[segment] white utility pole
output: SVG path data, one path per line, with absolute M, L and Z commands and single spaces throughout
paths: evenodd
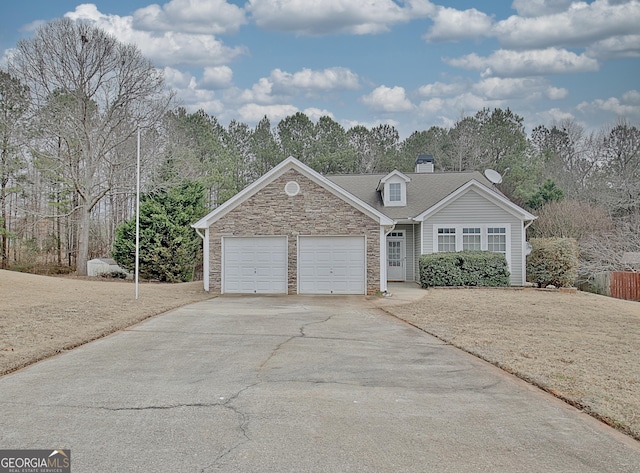
M 140 129 L 138 126 L 137 135 L 137 157 L 136 188 L 136 220 L 135 253 L 135 299 L 138 300 L 139 294 L 139 243 L 140 221 L 139 215 L 140 207 Z

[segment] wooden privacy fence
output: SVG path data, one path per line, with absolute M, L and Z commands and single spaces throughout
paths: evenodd
M 640 301 L 640 273 L 630 272 L 612 272 L 610 275 L 610 295 L 616 298 L 635 301 Z

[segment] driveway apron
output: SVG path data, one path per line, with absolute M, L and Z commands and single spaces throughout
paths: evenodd
M 357 297 L 242 297 L 224 296 L 171 311 L 121 332 L 44 361 L 0 379 L 0 449 L 71 449 L 72 472 L 515 472 L 640 472 L 640 444 L 530 385 L 383 312 L 373 300 Z

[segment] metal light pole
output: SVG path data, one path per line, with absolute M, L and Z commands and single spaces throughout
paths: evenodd
M 139 294 L 139 240 L 140 220 L 139 216 L 140 206 L 140 129 L 138 126 L 137 133 L 137 155 L 136 178 L 136 225 L 135 248 L 135 299 L 138 300 Z

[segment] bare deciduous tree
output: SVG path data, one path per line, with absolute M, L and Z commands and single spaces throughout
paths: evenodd
M 587 280 L 592 276 L 599 273 L 609 271 L 636 271 L 638 269 L 624 262 L 624 256 L 625 252 L 640 252 L 640 220 L 635 219 L 629 221 L 617 222 L 615 227 L 609 233 L 589 235 L 579 243 L 580 259 L 580 267 L 579 272 L 581 280 Z
M 538 218 L 533 224 L 531 235 L 535 237 L 556 238 L 573 238 L 579 242 L 591 235 L 602 235 L 612 232 L 614 228 L 614 223 L 605 209 L 586 202 L 575 200 L 550 201 L 537 212 Z
M 0 268 L 8 268 L 8 235 L 9 231 L 7 207 L 7 198 L 10 193 L 17 190 L 16 183 L 16 178 L 20 172 L 24 172 L 26 165 L 20 158 L 24 123 L 23 118 L 29 106 L 28 89 L 18 79 L 3 71 L 0 71 Z
M 117 151 L 134 137 L 138 127 L 148 127 L 157 122 L 167 109 L 171 98 L 164 88 L 163 76 L 140 52 L 136 46 L 120 43 L 116 38 L 87 22 L 74 22 L 66 17 L 46 24 L 39 29 L 32 38 L 20 41 L 11 63 L 12 70 L 29 86 L 34 103 L 40 113 L 40 138 L 37 154 L 43 157 L 71 183 L 78 197 L 79 230 L 78 239 L 77 274 L 85 275 L 89 248 L 89 228 L 91 212 L 104 196 L 118 188 L 118 180 L 123 172 L 131 174 L 135 165 L 135 157 Z
M 602 153 L 604 186 L 607 190 L 606 196 L 607 202 L 613 212 L 620 217 L 626 217 L 640 211 L 640 129 L 630 124 L 625 120 L 619 120 L 615 126 L 607 133 L 602 135 Z

